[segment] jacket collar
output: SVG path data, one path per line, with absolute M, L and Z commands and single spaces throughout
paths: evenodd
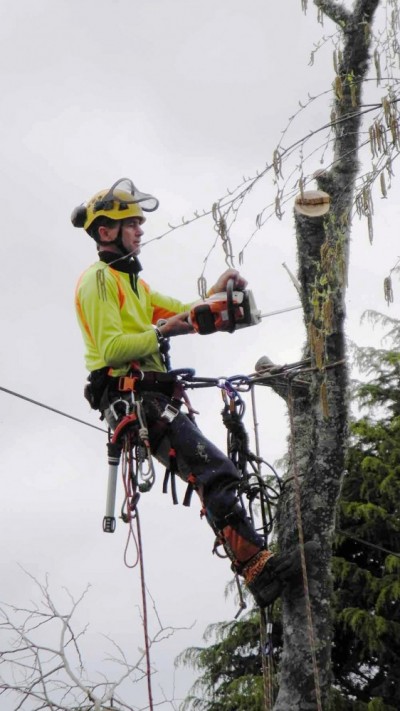
M 104 262 L 111 265 L 113 269 L 122 272 L 137 275 L 142 269 L 141 263 L 137 257 L 119 257 L 113 252 L 105 250 L 101 250 L 99 253 L 99 259 Z

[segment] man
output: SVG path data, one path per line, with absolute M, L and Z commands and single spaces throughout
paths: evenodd
M 120 179 L 108 190 L 103 190 L 73 211 L 71 219 L 74 226 L 82 228 L 96 241 L 99 260 L 84 273 L 77 286 L 76 297 L 77 314 L 86 349 L 86 365 L 90 373 L 89 399 L 93 407 L 102 411 L 111 427 L 115 429 L 121 416 L 127 413 L 126 407 L 119 412 L 117 406 L 130 401 L 121 383 L 131 382 L 143 405 L 152 452 L 157 459 L 167 466 L 170 448 L 175 451 L 179 477 L 192 483 L 202 502 L 204 514 L 232 562 L 232 568 L 242 576 L 258 605 L 264 607 L 272 603 L 281 592 L 285 580 L 291 577 L 295 568 L 293 555 L 273 555 L 265 549 L 262 537 L 256 532 L 237 498 L 239 475 L 232 462 L 206 438 L 188 416 L 180 412 L 174 385 L 163 376 L 166 371 L 163 355 L 165 339 L 194 332 L 187 316 L 191 305 L 153 291 L 139 276 L 141 266 L 138 258 L 146 213 L 158 208 L 158 200 L 149 194 L 141 193 L 129 179 Z M 244 288 L 246 283 L 236 270 L 229 269 L 221 275 L 208 294 L 226 290 L 228 279 L 233 279 L 237 288 Z M 141 379 L 120 377 L 139 373 Z

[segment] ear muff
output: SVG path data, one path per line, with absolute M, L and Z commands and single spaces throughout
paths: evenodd
M 71 221 L 74 227 L 83 228 L 87 219 L 87 210 L 85 205 L 81 204 L 72 211 L 71 217 Z

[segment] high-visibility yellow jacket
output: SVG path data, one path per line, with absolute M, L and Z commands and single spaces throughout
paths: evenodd
M 138 277 L 140 264 L 137 259 L 127 264 L 125 259 L 110 266 L 104 261 L 99 261 L 88 268 L 79 279 L 76 290 L 76 310 L 85 345 L 85 362 L 89 372 L 109 365 L 111 375 L 123 375 L 128 371 L 132 361 L 137 361 L 142 370 L 165 371 L 160 355 L 157 337 L 153 327 L 159 319 L 166 318 L 188 310 L 191 304 L 185 304 L 171 297 L 166 296 L 152 290 L 144 280 Z M 101 254 L 101 259 L 110 259 L 109 252 Z

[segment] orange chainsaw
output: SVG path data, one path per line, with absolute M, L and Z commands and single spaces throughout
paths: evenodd
M 261 312 L 257 309 L 252 292 L 248 290 L 234 290 L 234 283 L 233 279 L 228 279 L 226 292 L 217 293 L 208 298 L 203 302 L 192 307 L 189 317 L 189 321 L 195 331 L 202 335 L 207 335 L 219 331 L 226 331 L 232 333 L 238 328 L 242 328 L 260 323 L 262 317 Z

